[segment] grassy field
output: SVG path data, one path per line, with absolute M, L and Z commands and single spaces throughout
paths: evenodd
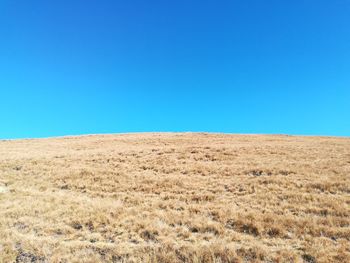
M 0 141 L 0 262 L 350 262 L 350 138 L 279 136 L 231 135 L 196 133 L 136 134 L 107 135 L 28 140 Z

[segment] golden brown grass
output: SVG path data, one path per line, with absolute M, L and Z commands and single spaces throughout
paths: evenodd
M 175 133 L 159 134 L 142 134 L 107 135 L 30 140 L 0 141 L 0 262 L 271 262 L 350 262 L 350 138 L 278 136 L 269 136 Z

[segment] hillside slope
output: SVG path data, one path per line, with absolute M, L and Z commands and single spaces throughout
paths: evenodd
M 285 262 L 350 262 L 350 138 L 244 135 L 231 135 L 196 133 L 150 133 L 146 134 L 125 134 L 8 141 L 0 141 L 0 262 L 238 262 L 242 261 Z

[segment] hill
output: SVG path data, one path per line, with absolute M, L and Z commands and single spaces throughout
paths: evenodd
M 136 134 L 104 135 L 6 141 L 0 141 L 0 262 L 248 262 L 350 262 L 350 138 L 318 137 L 305 137 L 278 135 L 232 135 L 197 133 L 147 133 Z

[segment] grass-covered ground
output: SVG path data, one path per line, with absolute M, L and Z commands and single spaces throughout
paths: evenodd
M 154 133 L 141 134 L 106 135 L 27 140 L 0 141 L 0 262 L 252 262 L 350 262 L 350 138 L 278 136 L 231 135 L 195 133 Z

